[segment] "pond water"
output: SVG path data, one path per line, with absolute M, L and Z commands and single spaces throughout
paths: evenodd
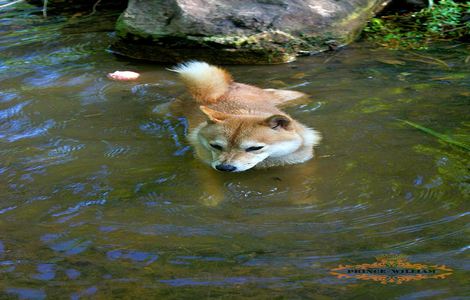
M 425 52 L 379 50 L 360 43 L 338 52 L 302 58 L 292 64 L 269 66 L 227 66 L 238 81 L 269 88 L 291 88 L 311 95 L 311 102 L 290 107 L 286 111 L 301 122 L 320 131 L 324 138 L 313 160 L 303 165 L 234 174 L 220 174 L 217 182 L 205 182 L 207 172 L 213 172 L 194 158 L 184 136 L 187 124 L 183 118 L 157 115 L 153 109 L 185 92 L 182 83 L 162 65 L 132 61 L 115 56 L 106 49 L 114 37 L 112 33 L 92 27 L 96 20 L 73 24 L 60 18 L 43 19 L 38 10 L 25 5 L 0 11 L 0 299 L 86 298 L 165 299 L 231 298 L 330 299 L 342 298 L 389 299 L 461 299 L 469 295 L 468 220 L 470 184 L 468 152 L 400 121 L 408 120 L 465 143 L 469 143 L 470 53 L 469 45 L 445 44 Z M 407 254 L 409 262 L 430 265 L 445 265 L 453 270 L 448 277 L 386 284 L 357 278 L 338 278 L 329 272 L 338 265 L 370 263 L 381 254 Z M 106 73 L 118 70 L 133 70 L 143 74 L 137 82 L 108 81 Z M 222 196 L 215 200 L 210 194 L 215 190 Z

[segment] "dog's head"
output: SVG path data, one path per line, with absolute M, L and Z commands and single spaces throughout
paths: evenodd
M 302 144 L 303 140 L 301 136 L 297 131 L 293 120 L 289 117 L 285 115 L 258 116 L 242 115 L 233 115 L 220 112 L 201 106 L 201 109 L 208 118 L 207 125 L 199 129 L 197 138 L 200 142 L 211 154 L 211 166 L 219 171 L 240 172 L 250 169 L 269 157 L 280 157 L 291 153 L 297 150 Z

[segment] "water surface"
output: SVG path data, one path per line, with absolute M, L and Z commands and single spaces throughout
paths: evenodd
M 0 279 L 0 299 L 86 298 L 183 299 L 213 298 L 294 299 L 374 298 L 407 299 L 461 299 L 468 295 L 468 204 L 470 188 L 468 152 L 406 125 L 398 119 L 409 120 L 468 143 L 470 84 L 469 45 L 445 44 L 425 52 L 390 51 L 357 44 L 339 52 L 303 58 L 291 64 L 271 66 L 228 66 L 236 80 L 268 88 L 290 88 L 310 94 L 312 101 L 285 109 L 293 117 L 321 132 L 324 138 L 313 160 L 303 165 L 237 174 L 218 174 L 215 181 L 206 182 L 210 170 L 195 159 L 184 137 L 187 125 L 184 119 L 154 112 L 156 106 L 170 101 L 185 91 L 183 86 L 165 66 L 121 59 L 106 50 L 114 37 L 111 32 L 94 29 L 92 21 L 76 24 L 61 18 L 43 19 L 39 10 L 25 5 L 0 11 Z M 398 285 L 332 277 L 328 270 L 342 264 L 370 263 L 381 254 L 404 254 L 414 263 L 446 265 L 455 271 L 449 278 L 409 282 Z M 133 70 L 143 74 L 139 81 L 129 83 L 109 81 L 105 75 L 116 70 Z

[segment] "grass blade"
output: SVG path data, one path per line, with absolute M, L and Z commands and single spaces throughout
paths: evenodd
M 417 129 L 433 136 L 445 142 L 459 147 L 464 149 L 468 151 L 470 151 L 470 145 L 460 141 L 458 141 L 452 138 L 447 135 L 439 133 L 433 130 L 420 125 L 412 122 L 410 121 L 398 119 L 399 120 L 408 125 Z

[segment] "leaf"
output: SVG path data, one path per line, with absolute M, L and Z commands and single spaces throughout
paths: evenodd
M 406 63 L 406 62 L 396 59 L 388 59 L 384 58 L 380 58 L 376 60 L 378 61 L 386 64 L 395 65 L 405 65 Z
M 447 135 L 439 133 L 433 130 L 407 120 L 397 119 L 399 120 L 406 124 L 415 128 L 431 135 L 445 142 L 462 148 L 468 151 L 470 151 L 470 146 L 463 142 L 459 141 L 456 140 Z
M 444 80 L 458 80 L 465 79 L 467 78 L 467 74 L 461 73 L 457 73 L 455 74 L 451 74 L 446 76 L 438 77 L 431 78 L 431 80 L 439 80 L 437 81 Z

